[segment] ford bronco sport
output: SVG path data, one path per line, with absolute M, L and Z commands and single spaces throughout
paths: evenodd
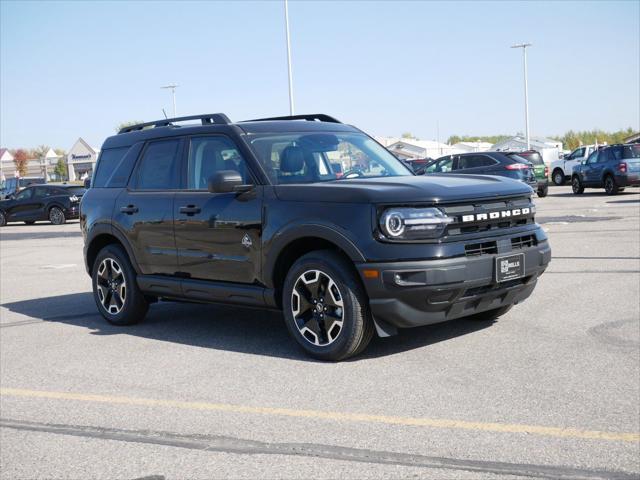
M 143 319 L 151 302 L 169 300 L 220 303 L 281 309 L 290 334 L 309 355 L 326 360 L 340 360 L 361 353 L 375 333 L 388 337 L 402 328 L 431 324 L 463 317 L 492 320 L 529 296 L 551 258 L 547 236 L 534 220 L 533 190 L 524 183 L 502 177 L 457 175 L 416 176 L 381 145 L 360 130 L 322 114 L 271 118 L 233 123 L 222 113 L 163 120 L 127 127 L 104 142 L 91 185 L 81 202 L 81 220 L 86 268 L 91 277 L 97 309 L 111 324 L 128 325 Z M 337 163 L 342 169 L 340 176 L 334 170 Z

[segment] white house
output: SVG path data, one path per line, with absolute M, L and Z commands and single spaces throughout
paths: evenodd
M 67 154 L 68 177 L 70 181 L 79 180 L 83 180 L 92 175 L 100 151 L 98 148 L 92 147 L 85 141 L 81 138 L 78 138 Z
M 477 141 L 479 142 L 459 142 L 453 145 L 453 147 L 458 149 L 462 152 L 468 153 L 475 152 L 482 152 L 490 150 L 492 148 L 492 144 L 488 142 L 483 142 Z
M 0 177 L 9 178 L 13 177 L 16 169 L 16 166 L 14 162 L 14 157 L 7 148 L 0 148 Z
M 425 140 L 419 140 L 403 138 L 387 146 L 387 149 L 391 151 L 395 156 L 403 160 L 409 159 L 428 158 L 438 158 L 445 155 L 449 155 L 459 153 L 463 153 L 463 151 L 458 149 L 454 146 L 435 141 Z
M 530 137 L 530 148 L 539 152 L 543 158 L 544 162 L 548 165 L 552 162 L 558 160 L 560 152 L 562 152 L 562 142 L 555 140 L 542 137 Z M 526 138 L 522 136 L 516 136 L 497 143 L 493 145 L 492 150 L 499 151 L 525 151 L 527 148 Z

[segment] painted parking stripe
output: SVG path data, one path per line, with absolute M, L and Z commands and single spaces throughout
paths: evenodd
M 234 413 L 319 419 L 332 421 L 372 423 L 394 425 L 466 430 L 505 433 L 533 434 L 543 436 L 629 442 L 640 442 L 640 433 L 632 432 L 612 432 L 520 424 L 511 424 L 487 422 L 474 422 L 457 420 L 391 416 L 353 413 L 309 410 L 200 402 L 155 399 L 49 391 L 32 390 L 12 388 L 0 388 L 0 396 L 39 398 L 137 406 L 165 407 L 188 410 L 215 411 Z

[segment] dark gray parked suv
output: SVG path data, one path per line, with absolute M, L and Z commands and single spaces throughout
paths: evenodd
M 142 321 L 151 302 L 166 300 L 221 303 L 281 309 L 291 335 L 306 352 L 320 359 L 340 360 L 361 353 L 375 332 L 386 337 L 399 329 L 466 317 L 493 319 L 528 297 L 550 261 L 551 252 L 545 232 L 536 224 L 531 187 L 507 178 L 466 175 L 416 176 L 381 145 L 361 131 L 323 114 L 273 118 L 233 123 L 223 113 L 158 121 L 129 127 L 104 142 L 91 187 L 81 202 L 81 226 L 85 242 L 84 252 L 98 310 L 110 322 L 121 325 Z M 183 121 L 198 121 L 197 125 L 183 125 Z

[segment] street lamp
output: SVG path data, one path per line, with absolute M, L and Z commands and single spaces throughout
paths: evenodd
M 294 114 L 294 104 L 293 91 L 292 74 L 291 57 L 290 34 L 289 26 L 288 5 L 288 0 L 284 0 L 285 21 L 286 29 L 287 56 L 288 74 L 289 97 L 290 115 L 293 116 Z
M 524 87 L 525 109 L 525 122 L 526 136 L 527 150 L 531 149 L 530 148 L 529 117 L 528 108 L 528 94 L 527 71 L 527 56 L 526 49 L 533 45 L 530 43 L 524 43 L 520 44 L 512 45 L 511 48 L 522 48 L 523 53 L 524 75 Z
M 180 85 L 174 84 L 176 83 L 172 83 L 165 86 L 159 87 L 162 89 L 171 89 L 172 94 L 173 106 L 173 117 L 175 118 L 177 117 L 176 110 L 176 106 L 175 89 Z

